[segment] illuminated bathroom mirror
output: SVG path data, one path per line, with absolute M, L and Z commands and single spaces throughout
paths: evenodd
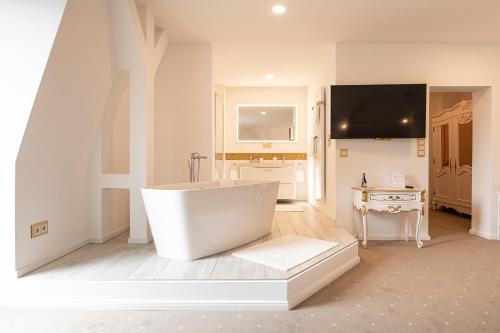
M 296 142 L 296 105 L 237 105 L 237 142 Z

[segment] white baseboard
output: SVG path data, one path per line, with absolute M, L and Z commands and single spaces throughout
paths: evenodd
M 497 239 L 496 235 L 492 234 L 485 233 L 474 229 L 470 229 L 469 232 L 470 234 L 483 238 L 491 240 L 495 240 Z
M 20 277 L 29 273 L 53 261 L 58 259 L 63 256 L 68 254 L 88 244 L 90 242 L 87 240 L 83 240 L 72 246 L 71 246 L 52 255 L 41 259 L 33 263 L 16 269 L 17 277 Z
M 152 238 L 128 238 L 128 243 L 131 244 L 149 244 L 152 240 Z
M 129 225 L 126 225 L 122 227 L 107 235 L 102 237 L 103 238 L 89 238 L 89 243 L 92 243 L 101 244 L 106 242 L 117 236 L 126 231 L 129 230 Z

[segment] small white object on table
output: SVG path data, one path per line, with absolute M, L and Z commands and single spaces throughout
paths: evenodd
M 351 187 L 354 191 L 354 202 L 353 209 L 361 211 L 363 226 L 363 240 L 362 244 L 365 249 L 367 245 L 367 216 L 369 210 L 380 212 L 385 212 L 393 214 L 412 211 L 417 211 L 416 236 L 416 241 L 418 248 L 422 247 L 423 243 L 420 239 L 420 229 L 424 214 L 425 190 L 416 188 L 412 189 L 404 188 L 382 187 Z M 408 242 L 408 222 L 405 225 L 405 238 Z

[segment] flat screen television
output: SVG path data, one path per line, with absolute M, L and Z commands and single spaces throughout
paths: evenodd
M 426 84 L 383 84 L 379 85 L 331 85 L 331 136 L 335 139 L 391 138 L 424 138 L 426 126 L 426 101 L 427 91 Z

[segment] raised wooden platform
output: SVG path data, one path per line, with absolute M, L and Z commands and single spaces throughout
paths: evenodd
M 285 234 L 294 234 L 338 242 L 338 246 L 287 272 L 274 269 L 230 255 L 237 249 L 195 261 L 176 261 L 157 257 L 153 243 L 146 245 L 127 244 L 127 234 L 123 234 L 104 244 L 89 244 L 17 280 L 15 307 L 41 307 L 136 309 L 204 309 L 210 308 L 245 309 L 290 309 L 351 268 L 359 262 L 357 240 L 343 229 L 338 227 L 325 216 L 308 204 L 303 204 L 305 212 L 276 212 L 271 234 L 241 247 L 247 247 Z

